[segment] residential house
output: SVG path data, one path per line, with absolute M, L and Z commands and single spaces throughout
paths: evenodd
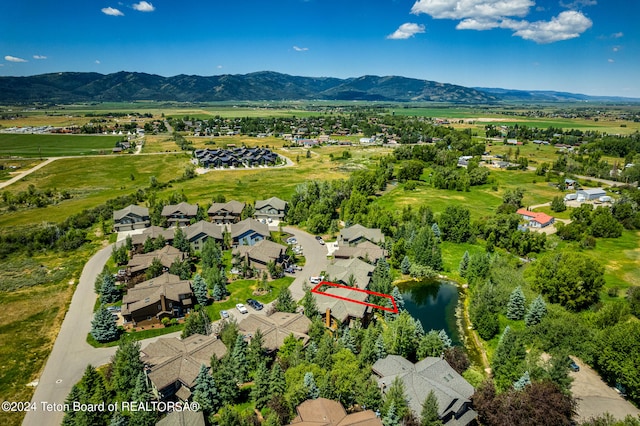
M 367 228 L 359 224 L 355 224 L 355 225 L 342 229 L 338 238 L 338 245 L 356 245 L 367 240 L 373 243 L 384 242 L 384 236 L 380 229 L 371 228 Z
M 253 245 L 260 240 L 267 239 L 270 235 L 268 225 L 254 219 L 249 218 L 229 226 L 233 245 Z
M 246 316 L 238 325 L 240 333 L 251 338 L 259 328 L 263 337 L 263 347 L 269 351 L 276 351 L 284 344 L 284 340 L 291 334 L 305 345 L 309 339 L 308 333 L 311 323 L 307 317 L 298 313 L 292 313 L 276 312 L 269 316 L 259 315 L 253 313 Z
M 394 379 L 398 378 L 403 383 L 409 407 L 415 415 L 420 416 L 423 402 L 432 390 L 435 394 L 439 409 L 438 413 L 443 425 L 449 425 L 464 426 L 475 423 L 476 413 L 471 407 L 471 398 L 475 389 L 442 358 L 436 357 L 428 357 L 415 364 L 398 355 L 390 355 L 375 362 L 371 369 L 384 395 L 388 391 Z
M 151 227 L 144 229 L 143 233 L 131 235 L 132 244 L 134 253 L 140 253 L 147 239 L 155 240 L 157 238 L 161 236 L 165 239 L 166 243 L 171 244 L 174 238 L 175 232 L 175 228 L 171 228 L 165 229 L 161 227 L 157 226 L 151 226 Z
M 354 246 L 349 246 L 343 245 L 338 247 L 338 250 L 334 251 L 333 255 L 335 259 L 353 259 L 355 258 L 364 260 L 375 264 L 378 260 L 387 256 L 388 254 L 386 250 L 371 242 L 366 240 Z
M 167 244 L 166 246 L 158 250 L 152 252 L 141 254 L 135 254 L 129 261 L 127 267 L 127 274 L 129 279 L 133 279 L 145 273 L 146 271 L 152 264 L 154 259 L 158 259 L 163 266 L 166 272 L 175 261 L 183 261 L 187 255 L 179 250 Z
M 221 243 L 223 240 L 223 229 L 219 226 L 207 221 L 202 220 L 185 228 L 186 239 L 187 237 L 193 250 L 198 251 L 202 250 L 204 244 L 207 239 L 211 238 Z
M 184 409 L 186 410 L 179 410 L 173 411 L 169 413 L 164 417 L 156 423 L 156 426 L 205 426 L 205 422 L 204 415 L 202 411 L 193 411 Z
M 276 264 L 284 265 L 287 261 L 286 251 L 287 247 L 265 239 L 258 241 L 253 245 L 240 245 L 236 247 L 232 251 L 236 258 L 247 262 L 248 266 L 263 270 L 267 269 L 267 264 L 272 261 Z
M 529 211 L 523 208 L 519 208 L 516 213 L 520 215 L 524 220 L 528 221 L 528 226 L 535 228 L 543 228 L 553 224 L 555 222 L 555 218 L 544 213 L 540 212 L 535 212 Z
M 241 220 L 241 215 L 245 207 L 245 203 L 233 200 L 225 203 L 213 203 L 208 211 L 208 215 L 211 222 L 218 224 L 227 224 L 236 223 Z
M 348 414 L 340 402 L 322 398 L 306 400 L 296 408 L 297 415 L 290 424 L 290 426 L 304 426 L 308 425 L 327 426 L 382 426 L 382 422 L 372 410 L 367 410 L 350 414 Z
M 160 276 L 140 283 L 129 289 L 123 298 L 121 314 L 126 322 L 132 322 L 135 326 L 157 323 L 164 318 L 178 318 L 183 316 L 194 306 L 194 297 L 190 282 L 172 274 L 165 273 Z
M 606 191 L 601 188 L 594 188 L 590 189 L 581 189 L 576 192 L 577 196 L 577 201 L 583 202 L 584 201 L 596 200 L 603 196 L 606 196 Z
M 257 200 L 255 204 L 255 211 L 254 215 L 256 219 L 263 219 L 282 220 L 287 212 L 288 206 L 287 202 L 276 197 L 272 197 L 266 200 Z
M 130 205 L 127 207 L 113 212 L 114 228 L 116 232 L 127 231 L 146 228 L 150 226 L 150 217 L 148 208 L 135 205 Z
M 328 287 L 321 292 L 326 294 L 313 293 L 319 312 L 323 314 L 326 327 L 334 329 L 338 328 L 341 324 L 346 324 L 351 327 L 358 323 L 364 326 L 369 322 L 372 316 L 372 310 L 370 307 L 358 302 L 366 302 L 368 297 L 367 293 L 353 289 L 338 287 Z
M 182 202 L 176 205 L 168 205 L 164 206 L 161 215 L 167 219 L 167 225 L 170 227 L 177 226 L 185 226 L 189 224 L 191 220 L 196 218 L 198 211 L 198 204 L 193 205 L 185 202 Z
M 331 264 L 327 266 L 326 270 L 327 280 L 344 285 L 354 286 L 360 289 L 366 289 L 368 286 L 373 272 L 376 267 L 357 258 L 352 258 L 350 259 L 340 259 L 336 260 Z
M 241 166 L 248 167 L 269 165 L 273 165 L 277 164 L 279 158 L 277 154 L 268 149 L 262 148 L 250 148 L 240 147 L 236 148 L 234 144 L 228 144 L 226 149 L 199 149 L 194 151 L 194 155 L 200 165 L 207 168 L 214 167 L 218 168 L 223 167 L 236 167 Z
M 214 355 L 219 359 L 226 355 L 227 349 L 223 343 L 213 335 L 209 336 L 194 334 L 185 339 L 171 338 L 161 338 L 145 346 L 141 351 L 141 360 L 145 365 L 145 370 L 150 381 L 152 390 L 158 399 L 166 399 L 174 396 L 184 401 L 188 400 L 195 385 L 195 380 L 199 372 L 201 364 L 209 367 L 211 359 Z

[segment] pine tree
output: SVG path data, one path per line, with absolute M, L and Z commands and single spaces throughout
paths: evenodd
M 144 371 L 144 366 L 140 358 L 140 343 L 128 338 L 123 337 L 120 342 L 119 346 L 113 358 L 112 363 L 111 387 L 117 392 L 121 400 L 127 400 L 131 399 L 131 395 L 136 383 L 139 373 Z
M 504 331 L 500 339 L 492 360 L 492 367 L 494 375 L 494 380 L 496 387 L 500 390 L 506 390 L 520 377 L 524 371 L 524 362 L 526 355 L 526 351 L 522 342 L 508 325 Z
M 385 347 L 383 338 L 382 334 L 379 334 L 375 342 L 375 354 L 376 360 L 378 360 L 386 357 L 387 356 L 387 352 Z
M 519 380 L 516 381 L 513 385 L 514 389 L 520 391 L 524 390 L 526 386 L 531 384 L 530 375 L 529 376 L 529 371 L 525 371 L 525 373 L 521 376 Z
M 204 243 L 201 254 L 202 260 L 202 265 L 203 269 L 219 268 L 222 258 L 222 253 L 216 241 L 212 238 L 207 238 Z
M 437 223 L 434 222 L 432 225 L 432 231 L 435 237 L 439 239 L 441 239 L 441 232 L 439 227 Z
M 425 399 L 422 404 L 421 419 L 420 426 L 441 426 L 442 424 L 438 413 L 439 409 L 437 398 L 433 390 L 431 390 Z
M 115 284 L 115 279 L 112 274 L 104 274 L 100 291 L 100 300 L 102 304 L 112 303 L 116 302 L 120 296 L 120 292 Z
M 440 357 L 444 350 L 444 346 L 442 340 L 439 335 L 439 333 L 434 330 L 430 330 L 426 335 L 421 338 L 418 346 L 417 355 L 418 359 L 422 359 L 426 357 Z
M 154 251 L 155 248 L 153 239 L 149 236 L 148 236 L 145 241 L 143 245 L 143 252 L 145 253 L 149 253 L 153 251 Z
M 317 304 L 315 298 L 311 292 L 311 290 L 305 281 L 303 285 L 304 295 L 303 299 L 301 300 L 301 304 L 304 309 L 304 315 L 311 319 L 318 315 L 318 311 Z
M 215 284 L 215 285 L 212 292 L 212 296 L 215 301 L 220 301 L 224 297 L 222 288 L 217 284 Z
M 190 244 L 188 240 L 184 231 L 180 227 L 176 227 L 173 242 L 173 246 L 182 252 L 189 253 L 191 250 Z
M 410 273 L 411 263 L 408 256 L 406 255 L 405 255 L 401 263 L 401 272 L 406 275 Z
M 181 338 L 183 339 L 194 334 L 208 335 L 210 327 L 208 314 L 204 310 L 197 311 L 193 310 L 189 315 L 185 321 L 185 325 L 183 330 L 181 334 Z
M 266 361 L 262 361 L 259 365 L 256 371 L 254 381 L 254 385 L 251 391 L 251 399 L 255 402 L 256 408 L 261 409 L 265 407 L 271 398 L 272 392 L 272 386 L 270 380 L 270 375 L 266 365 Z
M 340 344 L 345 348 L 350 350 L 352 353 L 357 354 L 358 352 L 356 346 L 355 338 L 351 332 L 349 327 L 345 327 L 339 340 Z
M 269 379 L 271 386 L 271 395 L 276 395 L 283 396 L 287 388 L 284 373 L 278 362 L 274 362 L 271 371 Z
M 444 329 L 443 329 L 439 331 L 438 336 L 442 342 L 443 344 L 443 348 L 446 349 L 452 347 L 452 341 L 449 337 Z
M 459 272 L 461 277 L 466 277 L 470 259 L 469 252 L 467 251 L 466 250 L 460 262 L 459 267 Z
M 391 295 L 394 299 L 399 312 L 403 311 L 405 309 L 405 305 L 403 297 L 397 286 L 393 286 L 392 290 Z
M 75 384 L 66 398 L 64 402 L 66 407 L 72 407 L 74 402 L 82 403 L 86 400 L 83 389 L 78 385 L 80 384 Z M 76 419 L 79 413 L 71 408 L 65 412 L 64 417 L 63 416 L 62 426 L 69 426 L 76 425 Z
M 317 345 L 315 341 L 311 341 L 307 346 L 305 349 L 305 361 L 309 362 L 310 363 L 314 363 L 318 349 Z
M 259 366 L 263 360 L 265 351 L 263 345 L 264 338 L 262 333 L 260 329 L 257 329 L 251 339 L 246 351 L 247 371 L 253 374 Z
M 419 319 L 414 318 L 415 330 L 415 336 L 418 340 L 419 339 L 425 335 L 424 327 Z
M 217 386 L 220 402 L 223 405 L 232 404 L 238 396 L 239 390 L 237 383 L 235 371 L 233 369 L 233 363 L 230 357 L 226 356 L 222 361 L 219 368 L 215 373 L 214 379 Z
M 542 295 L 538 295 L 531 304 L 525 316 L 525 322 L 526 326 L 533 326 L 541 322 L 542 318 L 546 315 L 547 311 L 546 304 L 543 299 Z
M 403 383 L 397 376 L 393 381 L 386 394 L 384 399 L 383 410 L 381 411 L 388 413 L 392 406 L 395 410 L 396 413 L 400 419 L 409 412 L 408 403 Z
M 128 426 L 128 420 L 121 412 L 117 411 L 115 412 L 114 412 L 109 423 L 109 426 Z
M 238 334 L 233 350 L 231 354 L 231 362 L 232 368 L 235 373 L 235 378 L 238 383 L 244 383 L 246 379 L 247 373 L 246 349 L 247 345 L 242 334 Z
M 317 399 L 319 396 L 319 390 L 314 379 L 314 376 L 312 372 L 306 372 L 304 376 L 304 382 L 303 380 L 304 385 L 307 390 L 309 399 Z
M 208 414 L 216 412 L 220 407 L 220 403 L 217 390 L 214 379 L 205 365 L 201 365 L 198 375 L 195 381 L 195 388 L 193 394 L 193 401 L 199 403 L 203 411 Z
M 525 314 L 525 297 L 523 292 L 520 286 L 518 286 L 511 293 L 507 307 L 507 318 L 514 320 L 520 320 L 524 318 Z
M 125 240 L 125 246 L 128 251 L 131 251 L 133 248 L 132 238 L 131 235 L 127 235 L 126 239 Z
M 382 422 L 384 426 L 396 426 L 400 425 L 400 416 L 397 414 L 395 405 L 392 403 L 387 410 L 387 414 L 383 417 Z
M 107 342 L 116 340 L 118 338 L 119 332 L 113 315 L 106 309 L 105 305 L 102 305 L 95 314 L 94 318 L 91 322 L 91 334 L 96 341 L 101 342 Z
M 288 287 L 284 287 L 279 294 L 275 304 L 277 312 L 286 312 L 291 313 L 295 312 L 296 308 L 296 304 L 294 300 Z
M 206 305 L 208 298 L 208 291 L 206 283 L 200 274 L 196 274 L 193 281 L 192 286 L 194 294 L 198 303 L 202 306 Z

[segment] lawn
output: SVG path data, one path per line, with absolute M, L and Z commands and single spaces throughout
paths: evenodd
M 616 287 L 620 289 L 620 297 L 623 297 L 626 289 L 632 285 L 640 286 L 640 231 L 631 231 L 625 230 L 620 238 L 607 239 L 599 238 L 598 237 L 596 247 L 592 252 L 592 256 L 600 261 L 605 267 L 605 275 L 606 285 L 603 293 L 601 296 L 605 299 L 611 299 L 605 294 L 608 288 Z
M 0 157 L 46 157 L 90 155 L 110 153 L 115 146 L 116 142 L 122 140 L 122 136 L 98 135 L 62 135 L 40 134 L 0 134 Z

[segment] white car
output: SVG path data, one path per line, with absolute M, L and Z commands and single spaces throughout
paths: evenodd
M 236 303 L 236 309 L 242 314 L 247 314 L 248 312 L 247 308 L 242 303 L 238 303 L 237 305 Z
M 315 284 L 319 284 L 324 278 L 324 276 L 320 276 L 318 277 L 310 277 L 310 283 Z

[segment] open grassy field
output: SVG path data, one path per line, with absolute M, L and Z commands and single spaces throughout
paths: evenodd
M 46 157 L 69 156 L 110 153 L 112 149 L 119 140 L 123 140 L 121 136 L 101 135 L 63 135 L 41 134 L 0 134 L 0 157 Z

